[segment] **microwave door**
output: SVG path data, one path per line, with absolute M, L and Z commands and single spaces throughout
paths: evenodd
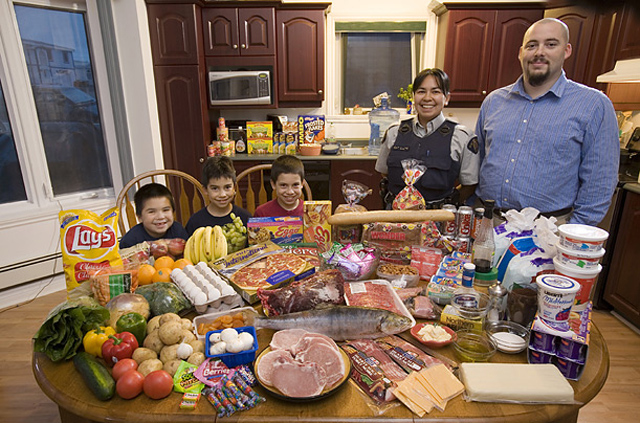
M 258 80 L 254 77 L 239 76 L 237 77 L 230 77 L 218 80 L 211 81 L 211 102 L 215 105 L 231 105 L 254 104 L 270 104 L 270 97 L 265 98 L 259 97 Z

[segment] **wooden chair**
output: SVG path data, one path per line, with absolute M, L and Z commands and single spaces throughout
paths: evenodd
M 126 184 L 117 197 L 116 204 L 120 214 L 118 224 L 120 236 L 124 235 L 127 231 L 138 223 L 137 217 L 134 208 L 133 199 L 133 195 L 141 186 L 153 182 L 163 183 L 169 188 L 173 195 L 176 207 L 175 213 L 177 222 L 178 221 L 185 225 L 192 214 L 201 209 L 204 205 L 208 204 L 208 197 L 204 188 L 198 180 L 190 175 L 177 170 L 165 169 L 144 172 L 135 177 Z M 136 190 L 129 191 L 134 185 Z
M 240 207 L 243 207 L 253 215 L 257 206 L 264 204 L 268 201 L 268 195 L 267 188 L 269 191 L 269 198 L 272 192 L 270 183 L 265 184 L 265 180 L 270 181 L 269 172 L 272 166 L 271 164 L 261 164 L 249 168 L 243 171 L 237 176 L 236 187 L 236 193 L 235 204 Z M 303 200 L 312 201 L 312 196 L 311 190 L 306 180 L 303 180 Z M 252 174 L 255 181 L 259 181 L 259 185 L 257 188 L 252 181 Z M 257 203 L 254 188 L 258 189 Z M 246 184 L 246 189 L 243 196 L 241 188 L 245 188 Z M 246 206 L 242 203 L 246 200 Z M 258 175 L 253 174 L 258 173 Z

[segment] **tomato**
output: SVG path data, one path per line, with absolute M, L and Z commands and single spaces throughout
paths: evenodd
M 142 392 L 144 380 L 144 376 L 136 370 L 131 369 L 121 375 L 120 379 L 116 383 L 116 391 L 119 396 L 124 399 L 130 399 L 134 398 Z
M 116 382 L 119 380 L 121 376 L 129 370 L 137 370 L 138 365 L 136 361 L 132 359 L 122 359 L 117 362 L 114 366 L 112 370 L 112 376 Z
M 173 391 L 173 379 L 167 371 L 163 370 L 157 370 L 148 374 L 145 379 L 143 386 L 144 392 L 150 399 L 161 399 L 166 397 Z

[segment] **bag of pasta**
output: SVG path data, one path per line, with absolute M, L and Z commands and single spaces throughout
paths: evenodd
M 401 163 L 404 170 L 403 179 L 406 185 L 396 196 L 391 207 L 395 210 L 421 210 L 425 209 L 425 201 L 422 195 L 414 185 L 418 180 L 426 171 L 426 166 L 421 161 L 414 159 L 404 159 Z
M 117 231 L 118 211 L 115 207 L 100 215 L 88 210 L 64 210 L 59 213 L 61 248 L 67 291 L 71 291 L 90 279 L 92 273 L 98 269 L 122 268 L 122 261 L 118 251 Z

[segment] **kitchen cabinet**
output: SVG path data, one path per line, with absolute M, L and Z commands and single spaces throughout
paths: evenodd
M 640 327 L 640 286 L 637 282 L 637 264 L 640 260 L 640 189 L 629 191 L 625 185 L 624 192 L 625 196 L 623 209 L 612 256 L 610 268 L 604 293 L 604 299 L 610 304 L 624 317 L 635 325 Z
M 624 7 L 622 11 L 620 22 L 621 27 L 616 48 L 615 60 L 621 60 L 640 57 L 640 8 L 636 5 L 635 11 L 628 2 Z
M 324 10 L 326 6 L 322 5 L 317 9 L 279 9 L 276 13 L 277 67 L 277 99 L 279 107 L 320 107 L 324 97 L 324 41 L 325 21 Z
M 538 8 L 494 9 L 478 8 L 471 9 L 463 5 L 447 4 L 449 10 L 447 19 L 446 44 L 443 68 L 451 79 L 451 91 L 450 106 L 460 105 L 475 106 L 480 104 L 488 93 L 497 88 L 513 83 L 522 72 L 517 55 L 525 32 L 530 25 L 543 17 L 543 10 Z
M 331 162 L 331 189 L 332 213 L 339 204 L 345 204 L 345 200 L 342 192 L 342 181 L 346 179 L 356 181 L 364 184 L 372 189 L 372 193 L 363 200 L 360 204 L 370 210 L 384 210 L 382 198 L 380 196 L 380 189 L 379 185 L 382 178 L 381 174 L 375 170 L 375 160 L 335 160 Z
M 214 56 L 242 56 L 275 55 L 275 12 L 273 7 L 227 8 L 214 7 L 212 8 L 204 8 L 202 12 L 202 20 L 204 39 L 204 49 L 205 55 Z
M 177 65 L 198 64 L 202 43 L 198 41 L 199 35 L 199 26 L 196 26 L 199 21 L 199 8 L 194 4 L 148 4 L 147 9 L 152 53 L 154 65 Z

